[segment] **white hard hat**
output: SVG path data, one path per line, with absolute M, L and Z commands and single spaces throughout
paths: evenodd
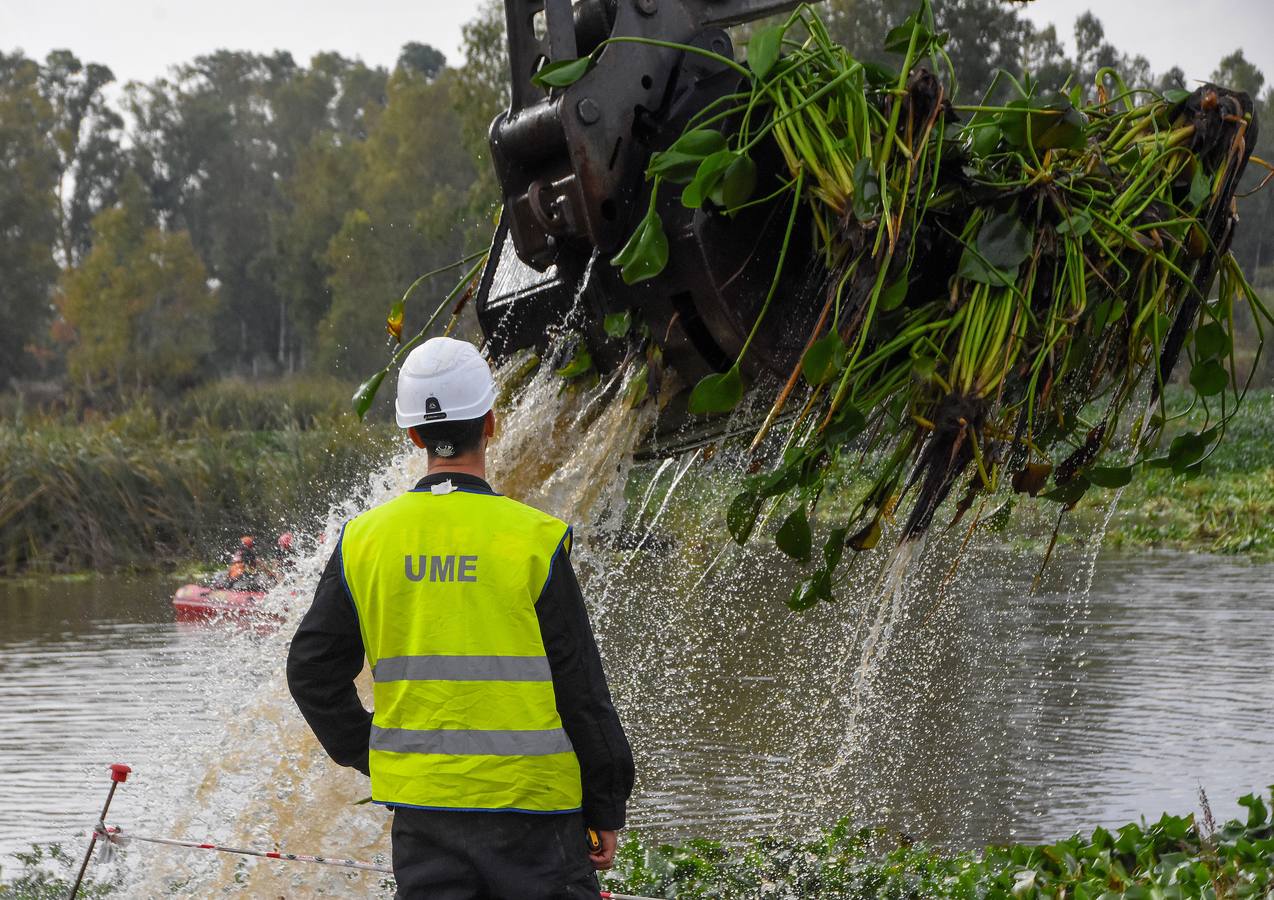
M 408 428 L 433 422 L 477 419 L 483 417 L 494 405 L 495 389 L 490 367 L 470 342 L 435 336 L 410 352 L 399 373 L 396 404 L 396 420 L 399 427 Z

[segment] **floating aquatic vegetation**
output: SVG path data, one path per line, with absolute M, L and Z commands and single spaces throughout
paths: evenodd
M 1101 827 L 1049 845 L 1014 844 L 988 847 L 979 853 L 951 853 L 916 843 L 908 836 L 857 829 L 846 820 L 812 839 L 800 840 L 784 836 L 754 840 L 741 849 L 702 839 L 683 845 L 642 846 L 637 838 L 627 840 L 619 853 L 616 871 L 608 876 L 607 888 L 668 897 L 759 896 L 786 898 L 821 896 L 860 898 L 1183 897 L 1268 897 L 1274 883 L 1274 829 L 1271 825 L 1269 800 L 1261 793 L 1238 798 L 1246 814 L 1217 827 L 1201 790 L 1202 815 L 1163 815 L 1156 821 L 1130 822 L 1113 831 Z

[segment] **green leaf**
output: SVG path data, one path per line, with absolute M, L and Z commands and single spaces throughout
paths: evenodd
M 961 259 L 958 275 L 969 280 L 996 286 L 1008 286 L 1015 283 L 1020 264 L 1030 256 L 1033 248 L 1031 236 L 1015 212 L 1000 214 L 984 223 L 979 231 L 974 248 L 966 247 Z
M 1221 363 L 1215 359 L 1207 359 L 1196 363 L 1192 368 L 1189 377 L 1190 383 L 1201 396 L 1213 396 L 1221 393 L 1229 386 L 1230 380 L 1229 374 Z
M 890 87 L 896 84 L 899 78 L 898 72 L 887 67 L 873 62 L 862 62 L 863 71 L 868 85 L 874 88 Z
M 967 280 L 997 286 L 1012 286 L 1016 281 L 1018 271 L 1016 267 L 1011 269 L 999 269 L 984 262 L 972 248 L 966 247 L 961 258 L 960 264 L 957 272 L 958 276 Z
M 399 300 L 393 304 L 387 318 L 387 331 L 394 339 L 396 344 L 401 344 L 405 312 L 405 305 L 403 301 Z
M 848 528 L 841 527 L 832 530 L 823 546 L 823 553 L 825 569 L 829 574 L 839 563 L 843 555 L 848 537 Z
M 564 366 L 555 371 L 558 376 L 569 379 L 577 377 L 590 371 L 593 367 L 593 360 L 589 351 L 584 343 L 580 341 L 571 360 Z
M 1171 104 L 1178 104 L 1187 100 L 1191 93 L 1185 89 L 1175 88 L 1164 91 L 1162 95 L 1165 101 Z
M 1209 322 L 1197 329 L 1194 336 L 1196 352 L 1201 359 L 1212 359 L 1227 356 L 1230 352 L 1232 342 L 1224 327 L 1218 322 Z
M 638 371 L 630 381 L 625 391 L 625 399 L 629 409 L 635 409 L 645 400 L 649 393 L 650 372 L 647 364 L 643 363 Z
M 1079 501 L 1091 486 L 1091 482 L 1084 476 L 1080 474 L 1065 485 L 1041 495 L 1044 499 L 1061 504 L 1067 510 L 1072 509 Z
M 802 505 L 787 517 L 778 530 L 775 540 L 780 550 L 790 557 L 803 562 L 809 560 L 812 549 L 812 536 L 805 509 Z
M 763 503 L 763 498 L 751 491 L 744 491 L 733 499 L 727 511 L 727 525 L 729 532 L 736 543 L 741 546 L 745 544 L 753 531 Z
M 913 359 L 911 368 L 912 376 L 918 382 L 924 384 L 931 382 L 936 374 L 937 366 L 937 360 L 931 357 L 924 356 Z
M 1001 141 L 1002 131 L 998 123 L 984 123 L 986 124 L 971 125 L 972 135 L 970 142 L 971 151 L 975 157 L 985 157 L 993 154 Z
M 382 369 L 360 385 L 352 397 L 351 402 L 354 410 L 360 419 L 364 418 L 373 402 L 381 384 L 388 373 L 388 369 Z
M 721 150 L 705 158 L 698 168 L 695 175 L 682 193 L 682 204 L 690 209 L 699 209 L 714 192 L 725 175 L 726 170 L 737 160 L 738 154 L 730 150 Z
M 844 362 L 846 349 L 837 331 L 833 330 L 812 344 L 806 352 L 802 360 L 802 372 L 807 381 L 812 385 L 824 384 L 837 374 Z
M 1093 333 L 1098 335 L 1105 331 L 1111 324 L 1120 321 L 1125 315 L 1125 305 L 1123 300 L 1116 297 L 1102 302 L 1095 309 L 1093 315 Z
M 743 398 L 743 384 L 741 375 L 737 364 L 725 373 L 709 375 L 702 379 L 692 391 L 688 401 L 688 410 L 694 414 L 704 414 L 723 413 L 732 411 Z
M 612 265 L 621 267 L 621 275 L 626 285 L 632 285 L 655 277 L 660 274 L 667 265 L 669 254 L 668 241 L 652 198 L 651 207 L 627 243 L 611 261 Z
M 1091 483 L 1099 487 L 1109 489 L 1122 488 L 1131 483 L 1134 471 L 1132 466 L 1123 466 L 1121 467 L 1093 467 L 1086 471 L 1085 476 Z
M 1211 196 L 1212 185 L 1204 170 L 1202 164 L 1196 163 L 1189 194 L 1187 198 L 1187 205 L 1192 209 L 1197 209 Z
M 759 79 L 765 79 L 780 57 L 785 29 L 785 25 L 776 25 L 760 30 L 753 34 L 748 44 L 747 57 L 747 64 Z
M 917 31 L 915 46 L 916 57 L 927 55 L 931 46 L 936 41 L 935 36 L 927 27 L 918 21 L 918 14 L 913 14 L 900 25 L 893 28 L 887 33 L 884 44 L 885 52 L 900 54 L 906 54 L 911 42 L 913 31 Z
M 571 60 L 565 60 L 549 63 L 539 70 L 531 79 L 533 83 L 542 88 L 558 88 L 567 87 L 577 82 L 592 69 L 595 63 L 591 55 L 582 58 Z
M 862 221 L 870 220 L 880 213 L 881 201 L 879 177 L 872 165 L 869 157 L 864 156 L 855 165 L 852 175 L 853 192 L 853 206 L 855 217 Z
M 1019 148 L 1025 148 L 1029 142 L 1037 151 L 1059 148 L 1078 149 L 1083 147 L 1086 137 L 1087 120 L 1066 97 L 1054 103 L 1047 104 L 1033 98 L 1013 100 L 1006 104 L 1007 109 L 998 118 L 1003 133 L 1009 143 Z
M 760 478 L 756 486 L 756 491 L 761 497 L 766 498 L 781 495 L 797 485 L 800 474 L 799 460 L 791 460 L 772 472 Z
M 1014 474 L 1012 481 L 1013 490 L 1018 493 L 1025 493 L 1033 497 L 1038 496 L 1046 484 L 1053 471 L 1053 466 L 1049 463 L 1027 463 L 1021 470 Z
M 740 154 L 727 168 L 717 186 L 710 195 L 714 203 L 726 210 L 731 210 L 743 205 L 751 199 L 757 183 L 757 168 L 755 163 L 749 156 Z
M 880 310 L 887 312 L 899 307 L 906 297 L 908 288 L 908 278 L 904 275 L 882 289 L 878 302 Z
M 1008 270 L 1016 268 L 1032 254 L 1033 242 L 1030 234 L 1017 214 L 1011 212 L 998 215 L 986 222 L 980 230 L 977 239 L 977 248 L 982 257 L 990 264 L 998 269 Z
M 1005 139 L 1015 147 L 1022 148 L 1026 146 L 1026 136 L 1030 112 L 1032 105 L 1031 101 L 1024 99 L 1016 99 L 1005 104 L 1006 110 L 999 115 L 1000 128 Z
M 1206 433 L 1198 433 L 1190 432 L 1178 436 L 1173 440 L 1169 448 L 1167 460 L 1174 472 L 1180 474 L 1200 460 L 1206 452 L 1209 441 Z
M 853 536 L 849 537 L 847 543 L 856 552 L 865 552 L 873 549 L 878 545 L 883 533 L 879 514 L 870 523 Z
M 1068 217 L 1058 224 L 1055 230 L 1058 235 L 1072 234 L 1076 237 L 1082 237 L 1091 230 L 1093 223 L 1093 216 L 1086 210 L 1069 211 Z
M 607 315 L 604 319 L 603 328 L 608 337 L 615 339 L 620 339 L 626 336 L 631 328 L 631 311 L 624 311 Z
M 1045 130 L 1034 142 L 1036 149 L 1041 150 L 1064 148 L 1069 149 L 1080 149 L 1085 145 L 1087 121 L 1085 116 L 1067 102 L 1064 106 L 1053 107 L 1042 113 L 1045 124 Z
M 802 582 L 795 588 L 787 601 L 787 606 L 794 611 L 800 612 L 816 606 L 820 602 L 833 602 L 835 598 L 832 593 L 830 572 L 825 569 L 819 571 L 811 578 Z
M 1247 828 L 1252 829 L 1264 825 L 1268 818 L 1269 812 L 1262 798 L 1254 794 L 1247 794 L 1238 799 L 1238 805 L 1245 807 L 1248 811 Z
M 866 419 L 863 413 L 853 406 L 846 405 L 835 416 L 824 432 L 824 440 L 829 448 L 836 448 L 854 439 L 866 429 Z
M 652 157 L 647 170 L 647 178 L 662 176 L 675 183 L 684 184 L 692 180 L 704 159 L 713 154 L 726 149 L 726 138 L 721 132 L 709 129 L 696 129 L 684 134 L 666 150 L 656 154 Z

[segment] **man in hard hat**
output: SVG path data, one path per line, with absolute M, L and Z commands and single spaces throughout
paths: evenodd
M 485 479 L 485 449 L 494 432 L 494 386 L 489 367 L 471 343 L 436 337 L 411 352 L 399 374 L 396 417 L 417 447 L 428 450 L 428 474 L 412 490 L 347 522 L 289 651 L 288 680 L 294 698 L 323 747 L 335 761 L 371 775 L 373 800 L 395 809 L 391 843 L 399 897 L 458 898 L 598 898 L 597 869 L 610 868 L 634 777 L 631 751 L 610 697 L 598 652 L 570 559 L 571 530 L 564 522 L 494 492 Z M 364 711 L 353 685 L 366 656 L 372 670 L 374 713 Z M 590 828 L 599 838 L 591 852 L 585 835 Z

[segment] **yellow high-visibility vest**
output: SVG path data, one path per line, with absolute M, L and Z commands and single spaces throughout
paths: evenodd
M 362 638 L 374 680 L 370 767 L 373 800 L 381 803 L 443 809 L 566 812 L 581 808 L 580 766 L 561 721 L 535 606 L 548 580 L 555 553 L 570 551 L 570 530 L 562 521 L 505 497 L 446 484 L 414 490 L 350 520 L 340 541 L 343 574 L 357 611 Z

